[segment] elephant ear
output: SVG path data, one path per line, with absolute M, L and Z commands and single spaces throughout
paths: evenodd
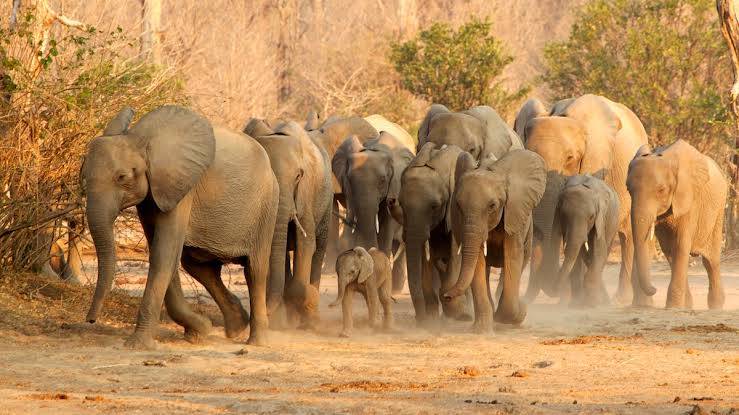
M 563 115 L 579 121 L 585 130 L 587 138 L 587 149 L 581 161 L 581 173 L 594 173 L 611 165 L 611 159 L 613 152 L 613 145 L 622 124 L 617 112 L 613 108 L 613 103 L 605 98 L 598 95 L 586 94 L 571 102 L 564 111 Z
M 519 111 L 514 122 L 514 131 L 525 143 L 525 127 L 529 120 L 534 118 L 548 115 L 548 112 L 542 102 L 536 98 L 531 98 L 525 102 Z
M 307 131 L 311 131 L 316 130 L 320 128 L 320 122 L 318 114 L 315 110 L 311 110 L 313 111 L 310 111 L 306 118 L 306 122 L 304 128 Z
M 488 106 L 477 106 L 462 112 L 475 118 L 482 124 L 485 137 L 483 137 L 483 147 L 479 157 L 481 160 L 487 158 L 490 153 L 494 155 L 496 159 L 501 157 L 511 149 L 523 149 L 523 143 L 519 137 L 498 114 L 495 110 Z
M 356 247 L 354 250 L 358 257 L 360 263 L 360 267 L 359 274 L 357 280 L 358 283 L 361 284 L 365 283 L 374 272 L 374 262 L 372 257 L 364 248 L 360 247 Z
M 428 136 L 429 131 L 431 122 L 435 116 L 441 113 L 450 113 L 449 109 L 445 106 L 440 104 L 433 104 L 429 109 L 420 126 L 418 131 L 417 154 L 425 143 Z
M 507 200 L 504 209 L 504 225 L 506 233 L 510 235 L 516 234 L 523 235 L 528 231 L 527 227 L 534 207 L 538 205 L 543 195 L 546 185 L 547 170 L 543 158 L 534 152 L 527 150 L 512 150 L 493 165 L 491 170 L 495 173 L 500 172 L 506 176 Z
M 129 131 L 130 135 L 145 139 L 147 144 L 147 159 L 150 190 L 157 206 L 164 212 L 172 210 L 200 180 L 205 171 L 213 162 L 215 155 L 215 139 L 213 129 L 209 121 L 197 114 L 183 107 L 170 105 L 161 107 L 147 114 Z
M 408 168 L 415 167 L 422 167 L 426 165 L 432 157 L 433 150 L 437 149 L 436 148 L 436 143 L 432 142 L 426 142 L 420 149 L 415 156 L 411 161 Z
M 332 171 L 340 186 L 346 200 L 347 216 L 350 220 L 353 220 L 353 212 L 350 210 L 348 201 L 352 199 L 351 190 L 348 181 L 349 160 L 352 154 L 356 153 L 362 150 L 363 148 L 362 144 L 356 135 L 352 135 L 343 142 L 337 149 L 331 161 L 331 165 Z
M 131 122 L 134 116 L 134 111 L 130 106 L 126 106 L 107 124 L 105 130 L 104 128 L 103 136 L 109 136 L 122 135 L 126 133 Z
M 368 149 L 378 150 L 387 152 L 390 156 L 391 172 L 388 188 L 387 198 L 398 199 L 400 191 L 402 174 L 414 157 L 413 153 L 397 138 L 389 132 L 382 131 L 376 139 L 370 140 L 364 143 L 364 147 Z
M 273 135 L 274 131 L 272 129 L 264 120 L 255 118 L 251 118 L 243 129 L 242 131 L 246 134 L 252 137 L 263 137 Z
M 693 203 L 696 189 L 706 185 L 709 179 L 708 164 L 706 160 L 702 154 L 688 143 L 682 140 L 677 141 L 665 149 L 664 155 L 670 158 L 676 177 L 676 186 L 672 203 L 672 212 L 675 217 L 679 217 L 689 212 Z
M 466 172 L 474 170 L 476 167 L 476 163 L 472 155 L 467 152 L 461 151 L 458 156 L 453 170 L 449 176 L 449 193 L 446 206 L 445 217 L 445 223 L 447 231 L 451 232 L 453 228 L 453 216 L 455 213 L 454 202 L 456 189 L 462 176 Z

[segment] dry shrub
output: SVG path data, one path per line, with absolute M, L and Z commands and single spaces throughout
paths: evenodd
M 164 103 L 185 103 L 182 83 L 175 71 L 152 65 L 135 59 L 137 47 L 118 27 L 105 33 L 91 26 L 78 28 L 58 27 L 49 34 L 48 50 L 38 51 L 40 35 L 34 23 L 37 17 L 29 10 L 24 10 L 15 31 L 0 29 L 0 69 L 3 75 L 2 91 L 5 99 L 0 104 L 0 124 L 2 139 L 0 160 L 0 271 L 36 269 L 47 258 L 50 242 L 64 233 L 70 220 L 81 222 L 83 200 L 79 184 L 80 165 L 88 143 L 123 106 L 130 105 L 142 114 Z

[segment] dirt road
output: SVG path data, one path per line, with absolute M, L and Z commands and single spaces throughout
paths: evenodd
M 443 332 L 433 333 L 414 328 L 409 295 L 399 295 L 395 310 L 398 334 L 375 334 L 364 326 L 366 311 L 362 305 L 356 305 L 357 327 L 353 339 L 339 338 L 340 312 L 324 306 L 335 298 L 336 278 L 327 275 L 322 286 L 322 326 L 318 332 L 271 332 L 269 347 L 250 347 L 225 339 L 219 326 L 203 345 L 186 344 L 175 324 L 164 324 L 157 352 L 133 352 L 122 348 L 123 338 L 131 331 L 136 301 L 132 299 L 117 318 L 110 317 L 104 326 L 92 327 L 81 322 L 86 299 L 61 299 L 46 287 L 21 290 L 41 305 L 40 316 L 24 317 L 34 329 L 16 323 L 25 305 L 4 306 L 0 329 L 0 413 L 61 414 L 94 413 L 317 413 L 537 413 L 686 414 L 698 404 L 706 413 L 739 414 L 739 266 L 723 266 L 727 298 L 725 312 L 706 311 L 707 282 L 702 267 L 691 268 L 690 284 L 696 305 L 696 311 L 607 307 L 596 310 L 565 310 L 542 296 L 530 308 L 524 327 L 517 329 L 498 328 L 493 335 L 470 335 L 469 323 L 447 322 Z M 666 264 L 655 264 L 656 304 L 663 306 L 669 272 Z M 140 293 L 139 276 L 119 278 L 122 288 Z M 66 300 L 77 320 L 64 322 L 65 314 L 53 307 L 63 307 Z M 610 265 L 606 277 L 613 293 L 618 269 Z M 243 297 L 244 285 L 231 285 Z M 231 284 L 244 278 L 234 273 Z

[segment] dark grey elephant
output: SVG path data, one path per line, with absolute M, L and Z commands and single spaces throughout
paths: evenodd
M 449 301 L 462 295 L 471 285 L 474 302 L 475 318 L 473 330 L 477 332 L 489 331 L 492 327 L 492 321 L 509 324 L 519 324 L 525 319 L 526 307 L 519 299 L 519 286 L 521 273 L 530 256 L 533 227 L 532 212 L 541 199 L 546 185 L 546 166 L 544 160 L 536 153 L 526 150 L 512 150 L 496 161 L 486 158 L 477 169 L 471 155 L 462 152 L 457 160 L 456 172 L 457 182 L 454 193 L 452 208 L 452 227 L 454 238 L 461 243 L 461 267 L 459 277 L 455 285 L 443 293 L 443 300 Z M 485 268 L 491 266 L 501 268 L 502 293 L 499 304 L 493 316 L 493 301 Z
M 264 344 L 268 322 L 266 303 L 266 291 L 271 241 L 276 218 L 279 189 L 266 152 L 255 140 L 243 134 L 222 128 L 213 128 L 207 120 L 187 109 L 176 106 L 163 106 L 143 116 L 139 122 L 129 129 L 133 111 L 128 107 L 108 124 L 102 136 L 91 141 L 82 170 L 83 184 L 87 194 L 87 217 L 99 264 L 97 285 L 87 320 L 93 322 L 99 317 L 105 297 L 111 289 L 116 261 L 113 223 L 123 209 L 136 206 L 149 246 L 149 272 L 138 315 L 136 329 L 126 343 L 130 347 L 152 348 L 163 301 L 171 318 L 184 327 L 186 339 L 194 340 L 207 334 L 211 327 L 209 320 L 191 311 L 182 293 L 178 271 L 180 261 L 187 272 L 207 288 L 224 313 L 227 336 L 235 336 L 245 329 L 248 316 L 237 298 L 228 292 L 219 277 L 223 263 L 233 262 L 244 265 L 251 307 L 249 344 Z
M 403 238 L 406 248 L 408 282 L 417 322 L 424 323 L 437 317 L 439 312 L 439 290 L 446 291 L 455 284 L 459 274 L 459 254 L 452 233 L 451 225 L 452 197 L 455 186 L 455 169 L 458 156 L 463 152 L 459 147 L 451 145 L 439 149 L 435 143 L 429 142 L 424 145 L 402 175 L 400 196 L 397 203 L 390 203 L 391 214 L 403 225 Z M 466 296 L 462 296 L 441 304 L 445 315 L 456 319 L 469 320 L 471 316 Z
M 326 250 L 333 192 L 330 166 L 326 152 L 311 139 L 303 128 L 293 121 L 277 126 L 275 131 L 259 120 L 254 120 L 247 125 L 244 132 L 253 136 L 266 151 L 280 188 L 277 218 L 272 244 L 267 301 L 268 311 L 273 327 L 282 325 L 283 316 L 277 315 L 285 297 L 289 311 L 297 311 L 300 316 L 302 328 L 314 327 L 319 318 L 318 313 L 319 289 L 322 266 Z M 289 254 L 291 250 L 293 254 L 291 265 Z M 292 270 L 292 275 L 286 275 L 286 270 Z
M 564 259 L 558 274 L 561 302 L 565 302 L 569 297 L 571 306 L 594 306 L 608 302 L 608 296 L 602 278 L 602 272 L 607 260 L 609 249 L 618 229 L 618 218 L 619 204 L 618 195 L 604 181 L 590 175 L 577 175 L 568 179 L 560 195 L 555 215 L 554 238 L 564 243 Z
M 440 147 L 444 145 L 454 145 L 471 154 L 475 160 L 482 160 L 492 155 L 496 160 L 512 149 L 522 149 L 523 145 L 519 137 L 491 107 L 485 106 L 478 106 L 462 112 L 451 112 L 444 105 L 434 104 L 429 109 L 419 128 L 417 149 L 420 150 L 425 143 L 432 142 Z

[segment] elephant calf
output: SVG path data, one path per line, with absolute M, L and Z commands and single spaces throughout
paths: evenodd
M 384 316 L 383 325 L 386 330 L 391 329 L 393 323 L 391 304 L 392 272 L 390 259 L 381 251 L 375 248 L 370 248 L 369 252 L 360 246 L 339 255 L 336 262 L 336 268 L 338 279 L 338 295 L 336 301 L 329 306 L 334 307 L 342 303 L 343 327 L 340 337 L 349 337 L 353 328 L 352 307 L 352 299 L 354 291 L 359 291 L 365 298 L 369 312 L 369 326 L 374 327 L 379 311 L 379 304 L 383 306 Z
M 606 262 L 610 245 L 618 230 L 619 199 L 615 191 L 602 180 L 589 175 L 577 175 L 568 179 L 560 195 L 555 214 L 554 233 L 556 240 L 563 240 L 565 247 L 565 257 L 559 272 L 560 297 L 564 303 L 569 295 L 572 305 L 594 306 L 598 304 L 608 302 L 608 296 L 602 280 L 602 272 Z

